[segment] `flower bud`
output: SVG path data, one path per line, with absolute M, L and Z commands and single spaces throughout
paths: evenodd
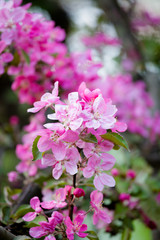
M 134 170 L 130 169 L 129 169 L 126 174 L 126 177 L 129 179 L 134 179 L 136 176 L 136 172 Z
M 12 171 L 8 173 L 8 178 L 9 182 L 15 182 L 17 179 L 18 175 L 16 171 Z
M 130 194 L 126 193 L 121 193 L 119 196 L 119 200 L 122 202 L 128 200 L 129 202 L 130 198 Z
M 73 195 L 78 198 L 79 198 L 85 195 L 85 194 L 84 190 L 80 188 L 77 188 L 73 191 Z
M 117 176 L 119 175 L 119 170 L 115 168 L 114 167 L 111 171 L 112 176 L 116 177 Z

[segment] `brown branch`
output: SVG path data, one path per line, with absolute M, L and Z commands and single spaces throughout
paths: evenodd
M 72 193 L 71 198 L 69 204 L 69 216 L 72 222 L 73 218 L 73 212 L 74 206 L 72 201 L 73 199 L 73 195 Z M 73 187 L 76 188 L 76 175 L 77 174 L 73 175 Z
M 143 64 L 144 66 L 144 58 L 141 52 L 141 50 L 138 42 L 134 34 L 132 26 L 129 15 L 128 14 L 119 4 L 117 1 L 118 0 L 99 0 L 100 7 L 104 10 L 105 14 L 111 22 L 115 27 L 118 34 L 123 43 L 124 48 L 128 54 L 136 53 L 137 57 L 137 60 L 140 60 Z
M 1 226 L 0 227 L 0 239 L 5 240 L 13 240 L 16 236 L 11 233 Z
M 39 196 L 40 198 L 41 194 L 41 190 L 38 184 L 34 183 L 31 183 L 27 185 L 22 189 L 22 192 L 19 197 L 17 201 L 13 206 L 11 214 L 14 214 L 17 210 L 22 204 L 29 204 L 31 198 L 35 196 Z

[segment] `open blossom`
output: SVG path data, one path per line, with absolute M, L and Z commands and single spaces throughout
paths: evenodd
M 44 107 L 49 107 L 58 102 L 59 101 L 58 92 L 58 82 L 55 82 L 54 87 L 52 91 L 52 93 L 45 93 L 41 98 L 41 100 L 34 103 L 34 108 L 32 108 L 28 109 L 28 113 L 29 112 L 35 113 L 42 109 Z
M 80 116 L 82 110 L 81 105 L 78 100 L 78 92 L 73 92 L 68 95 L 68 105 L 63 105 L 57 104 L 55 107 L 55 113 L 53 114 L 48 115 L 48 118 L 52 120 L 59 120 L 64 126 L 67 130 L 69 128 L 74 131 L 78 129 L 81 125 L 83 121 L 83 117 L 82 119 Z
M 57 160 L 52 154 L 46 154 L 43 156 L 42 163 L 43 164 L 47 166 L 52 166 L 53 168 L 52 174 L 55 179 L 59 179 L 63 172 L 63 166 L 65 167 L 66 171 L 67 172 L 72 175 L 76 174 L 78 171 L 77 165 L 80 160 L 80 156 L 77 149 L 78 148 L 72 147 L 71 148 L 65 149 L 65 153 L 66 153 L 64 158 L 62 159 Z M 62 150 L 63 152 L 63 149 Z
M 85 122 L 85 126 L 88 128 L 92 128 L 97 129 L 101 127 L 104 129 L 108 129 L 113 128 L 115 123 L 116 123 L 116 120 L 114 116 L 117 111 L 117 110 L 114 104 L 113 106 L 111 100 L 108 100 L 106 103 L 105 101 L 101 94 L 94 100 L 93 105 L 89 111 L 88 107 L 86 105 L 83 111 L 83 118 Z
M 30 212 L 25 215 L 24 214 L 23 220 L 26 221 L 30 221 L 34 220 L 37 215 L 37 214 L 41 213 L 42 209 L 40 206 L 41 202 L 40 204 L 40 201 L 38 197 L 33 197 L 30 201 L 30 203 L 31 207 L 36 211 L 34 212 Z
M 66 192 L 64 188 L 60 188 L 56 190 L 54 195 L 53 196 L 54 200 L 45 202 L 45 201 L 41 203 L 41 206 L 45 209 L 60 208 L 62 208 L 66 206 L 68 204 L 65 202 L 66 196 Z
M 63 215 L 60 213 L 56 211 L 55 212 L 54 211 L 49 219 L 48 217 L 48 222 L 45 221 L 39 222 L 40 226 L 34 227 L 33 227 L 29 230 L 29 234 L 33 237 L 36 238 L 40 238 L 46 235 L 45 240 L 55 240 L 55 238 L 53 234 L 55 230 L 55 228 L 57 225 L 62 223 L 63 219 Z M 47 235 L 49 236 L 46 236 Z
M 66 217 L 65 223 L 67 228 L 66 230 L 67 238 L 70 240 L 74 240 L 74 234 L 78 235 L 81 238 L 85 238 L 88 234 L 84 232 L 87 231 L 87 226 L 86 224 L 82 224 L 84 220 L 85 216 L 86 215 L 82 214 L 79 213 L 75 218 L 73 222 L 70 219 L 70 217 Z
M 103 171 L 110 170 L 113 166 L 115 162 L 115 160 L 113 156 L 107 153 L 105 153 L 105 160 L 104 158 L 102 163 L 101 160 L 101 159 L 94 156 L 95 157 L 90 157 L 88 161 L 87 168 L 86 166 L 83 170 L 83 176 L 87 178 L 89 178 L 95 175 L 94 182 L 94 184 L 97 190 L 102 191 L 104 187 L 104 185 L 106 185 L 110 187 L 114 187 L 115 185 L 115 181 L 113 177 L 103 172 Z
M 103 195 L 102 193 L 97 191 L 98 190 L 96 190 L 92 192 L 90 196 L 91 201 L 90 203 L 94 211 L 93 220 L 93 224 L 96 225 L 98 223 L 99 219 L 106 223 L 110 223 L 111 222 L 111 218 L 107 213 L 102 207 Z

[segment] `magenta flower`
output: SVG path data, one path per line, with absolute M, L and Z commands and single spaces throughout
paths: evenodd
M 30 212 L 24 215 L 23 218 L 24 221 L 30 221 L 34 220 L 38 213 L 39 214 L 42 210 L 42 208 L 40 206 L 40 201 L 38 197 L 33 197 L 30 201 L 30 203 L 31 207 L 36 211 L 34 212 Z
M 103 195 L 102 193 L 97 191 L 96 189 L 95 191 L 93 191 L 90 195 L 91 202 L 90 203 L 94 211 L 93 220 L 93 224 L 95 225 L 97 224 L 99 220 L 101 220 L 106 223 L 107 223 L 107 224 L 111 222 L 111 218 L 107 213 L 102 207 Z
M 83 232 L 87 231 L 87 226 L 86 224 L 82 224 L 84 220 L 85 216 L 84 214 L 78 214 L 75 218 L 73 222 L 71 221 L 69 217 L 66 217 L 65 223 L 67 228 L 66 230 L 67 238 L 70 240 L 74 240 L 74 234 L 78 235 L 79 237 L 84 238 L 89 234 Z
M 41 100 L 34 103 L 34 107 L 29 109 L 28 108 L 28 112 L 36 113 L 37 112 L 43 108 L 43 107 L 47 107 L 45 108 L 52 106 L 54 104 L 59 102 L 58 91 L 58 82 L 59 81 L 55 82 L 54 87 L 52 91 L 52 93 L 45 93 L 41 98 Z
M 63 219 L 63 215 L 60 213 L 56 211 L 54 212 L 53 212 L 51 217 L 49 218 L 48 219 L 49 222 L 44 222 L 46 221 L 39 222 L 40 226 L 34 227 L 31 228 L 29 232 L 30 235 L 35 238 L 40 238 L 44 236 L 49 235 L 44 239 L 47 240 L 55 240 L 54 236 L 52 234 L 54 233 L 55 229 L 55 228 L 57 225 L 62 223 Z

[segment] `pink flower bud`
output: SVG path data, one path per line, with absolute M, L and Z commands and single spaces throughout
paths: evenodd
M 134 170 L 130 169 L 129 169 L 126 174 L 126 177 L 129 179 L 134 179 L 136 176 L 136 172 Z
M 112 176 L 116 177 L 117 176 L 119 175 L 119 170 L 115 168 L 114 167 L 111 171 Z
M 74 196 L 78 198 L 79 198 L 85 195 L 85 194 L 84 190 L 80 188 L 76 188 L 73 192 Z
M 126 193 L 121 193 L 119 196 L 119 200 L 122 202 L 128 200 L 129 202 L 130 198 L 130 194 Z
M 13 115 L 14 116 L 11 116 L 9 120 L 10 124 L 14 126 L 18 125 L 19 121 L 19 118 L 17 116 Z
M 8 178 L 9 182 L 13 182 L 17 180 L 18 175 L 17 172 L 13 171 L 12 171 L 8 173 Z

